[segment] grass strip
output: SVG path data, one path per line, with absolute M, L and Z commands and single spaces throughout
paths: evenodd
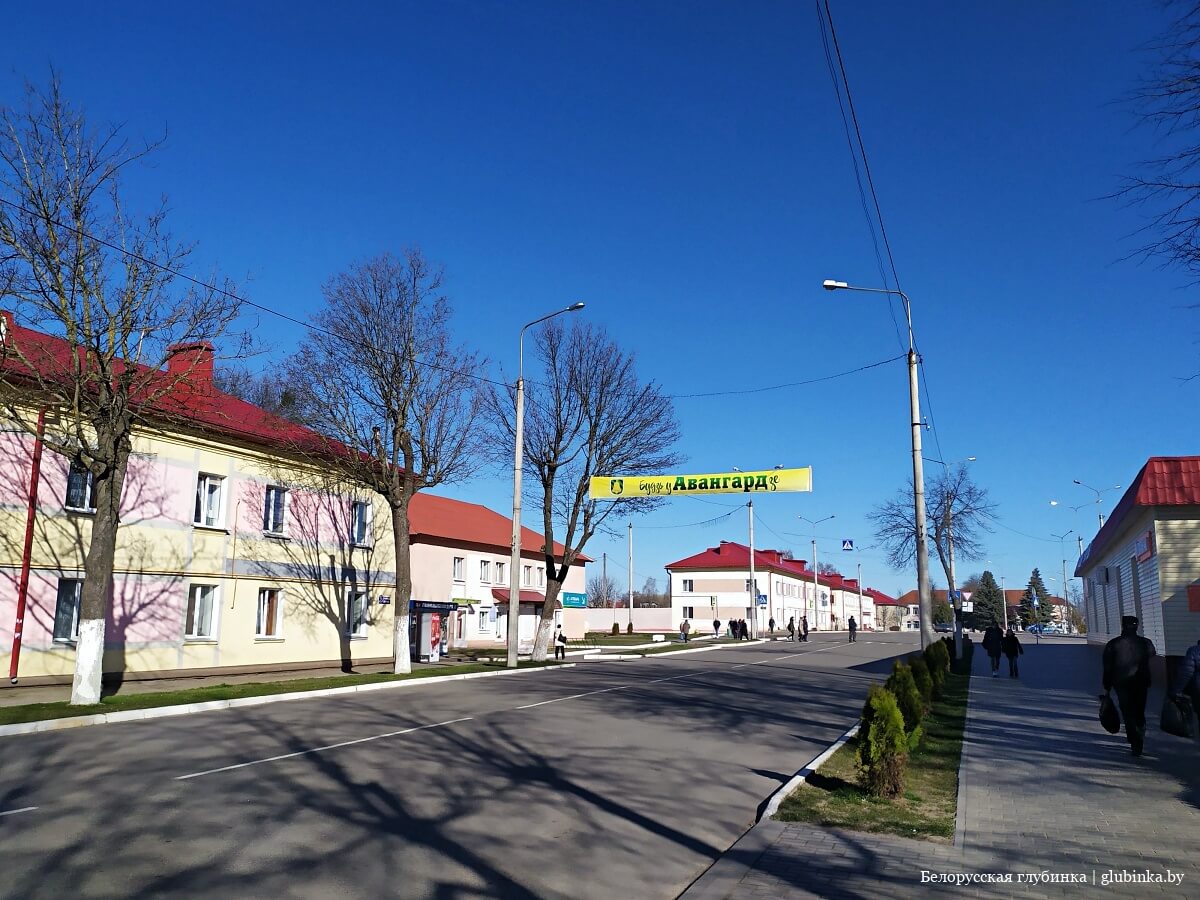
M 942 700 L 936 702 L 922 724 L 924 735 L 918 748 L 910 755 L 904 795 L 894 800 L 873 799 L 857 784 L 856 739 L 851 739 L 781 805 L 775 819 L 875 833 L 885 833 L 946 843 L 954 839 L 959 769 L 968 697 L 969 677 L 949 674 Z
M 405 674 L 347 674 L 280 681 L 228 684 L 133 694 L 119 694 L 103 698 L 99 704 L 75 706 L 66 701 L 39 703 L 0 708 L 0 725 L 15 724 L 104 713 L 298 692 L 480 672 L 502 670 L 506 667 L 502 663 L 475 663 L 446 667 L 432 667 Z M 539 667 L 555 663 L 533 663 L 522 661 L 519 668 Z

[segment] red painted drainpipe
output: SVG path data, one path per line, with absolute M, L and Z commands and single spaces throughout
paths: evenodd
M 39 412 L 31 470 L 26 527 L 18 593 L 18 597 L 9 675 L 11 683 L 16 684 L 23 629 L 23 623 L 27 599 L 39 480 L 45 421 L 45 410 Z

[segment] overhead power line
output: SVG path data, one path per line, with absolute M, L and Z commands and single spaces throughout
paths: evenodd
M 900 355 L 841 372 L 800 381 L 756 388 L 685 394 L 668 395 L 668 399 L 686 399 L 751 394 L 809 385 L 836 379 L 859 373 L 905 359 L 905 355 Z

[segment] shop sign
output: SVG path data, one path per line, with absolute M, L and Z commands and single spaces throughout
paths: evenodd
M 690 475 L 631 476 L 610 475 L 593 476 L 590 481 L 590 497 L 594 500 L 600 499 L 617 500 L 629 497 L 662 497 L 676 495 L 690 495 L 757 492 L 810 492 L 812 488 L 812 467 L 802 468 Z
M 1151 558 L 1155 552 L 1154 532 L 1152 528 L 1147 530 L 1144 534 L 1138 536 L 1135 542 L 1134 552 L 1138 562 L 1145 562 Z
M 378 604 L 381 606 L 386 606 L 391 604 L 391 600 L 390 595 L 383 594 L 378 596 Z
M 563 608 L 586 608 L 586 593 L 566 592 L 562 592 L 560 597 Z

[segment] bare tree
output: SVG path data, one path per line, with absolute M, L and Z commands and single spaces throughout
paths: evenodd
M 817 566 L 817 571 L 819 575 L 841 575 L 836 565 L 826 562 L 819 562 Z
M 966 466 L 946 467 L 941 474 L 927 482 L 926 491 L 928 532 L 951 591 L 955 589 L 952 559 L 977 560 L 983 556 L 983 534 L 990 531 L 996 508 L 987 490 L 974 482 Z M 876 537 L 887 553 L 888 562 L 893 568 L 901 569 L 914 562 L 916 551 L 916 529 L 913 514 L 913 491 L 911 480 L 906 488 L 874 508 L 869 516 L 876 526 Z M 923 633 L 928 628 L 927 640 L 933 640 L 932 610 L 921 610 Z
M 596 575 L 587 581 L 587 601 L 589 606 L 595 608 L 612 608 L 618 595 L 618 589 L 612 578 L 606 575 Z
M 298 407 L 308 426 L 346 446 L 341 470 L 349 481 L 379 495 L 390 510 L 395 563 L 394 645 L 396 673 L 411 671 L 408 634 L 412 588 L 409 505 L 417 491 L 469 477 L 479 464 L 482 443 L 475 428 L 482 397 L 474 374 L 485 364 L 475 352 L 453 344 L 449 327 L 452 307 L 441 292 L 442 274 L 414 247 L 398 257 L 386 254 L 354 265 L 329 280 L 323 287 L 325 304 L 287 369 Z
M 286 375 L 274 369 L 268 371 L 256 372 L 243 366 L 223 366 L 214 371 L 214 385 L 220 391 L 240 399 L 280 417 L 295 420 L 299 418 L 296 402 L 296 391 L 292 389 Z
M 11 420 L 28 433 L 39 433 L 43 421 L 45 446 L 88 474 L 95 510 L 85 556 L 72 704 L 98 703 L 100 698 L 105 634 L 123 486 L 136 428 L 186 420 L 194 369 L 211 365 L 211 343 L 231 329 L 241 306 L 223 285 L 189 283 L 173 274 L 187 267 L 192 248 L 175 240 L 166 228 L 166 205 L 142 217 L 129 212 L 123 201 L 121 175 L 130 165 L 154 153 L 160 143 L 133 144 L 123 138 L 120 127 L 95 128 L 64 98 L 56 75 L 44 92 L 27 85 L 24 107 L 0 109 L 0 302 L 12 305 L 15 320 L 58 339 L 51 344 L 35 332 L 16 329 L 4 338 L 0 372 L 4 406 Z
M 634 356 L 625 352 L 597 325 L 574 323 L 568 331 L 558 320 L 550 320 L 538 331 L 534 353 L 543 371 L 537 382 L 528 381 L 524 429 L 524 461 L 535 477 L 529 480 L 532 499 L 542 514 L 547 584 L 542 615 L 534 644 L 533 659 L 545 660 L 562 583 L 587 542 L 611 520 L 617 522 L 655 507 L 659 498 L 624 498 L 614 501 L 595 501 L 589 498 L 590 476 L 618 473 L 633 476 L 665 471 L 680 461 L 675 449 L 679 434 L 672 403 L 653 382 L 642 382 L 636 372 Z M 490 393 L 494 418 L 505 429 L 510 455 L 514 440 L 514 397 L 511 388 L 507 396 Z M 554 555 L 557 532 L 564 548 L 560 561 Z

